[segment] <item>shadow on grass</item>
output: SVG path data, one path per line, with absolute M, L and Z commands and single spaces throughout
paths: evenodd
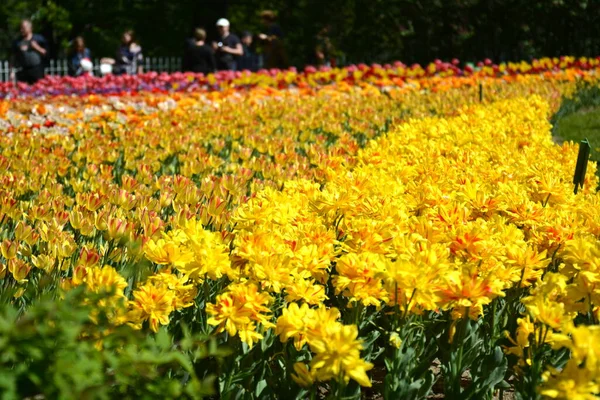
M 573 141 L 578 143 L 582 140 L 587 138 L 591 146 L 591 153 L 590 158 L 595 161 L 600 161 L 600 86 L 593 86 L 588 85 L 581 86 L 572 98 L 564 100 L 558 112 L 553 116 L 551 121 L 553 125 L 552 133 L 557 142 L 568 141 Z

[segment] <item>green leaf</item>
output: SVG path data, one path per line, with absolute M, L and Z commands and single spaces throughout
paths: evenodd
M 267 383 L 265 379 L 258 381 L 255 386 L 255 394 L 256 398 L 261 398 L 261 394 L 266 387 L 267 389 Z
M 507 369 L 507 360 L 500 346 L 496 346 L 493 352 L 480 359 L 478 364 L 471 371 L 472 381 L 469 387 L 464 393 L 464 399 L 472 399 L 474 400 L 482 398 L 485 394 L 497 388 L 497 385 L 503 382 Z

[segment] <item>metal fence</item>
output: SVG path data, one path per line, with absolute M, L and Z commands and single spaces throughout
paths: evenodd
M 145 57 L 143 66 L 145 71 L 165 72 L 170 73 L 182 70 L 182 59 L 179 57 Z M 64 76 L 68 75 L 68 61 L 65 59 L 59 59 L 57 60 L 49 60 L 45 68 L 45 74 L 55 76 Z M 11 72 L 8 61 L 0 61 L 0 82 L 6 82 L 11 80 Z M 94 70 L 94 75 L 100 75 L 100 59 L 93 60 Z

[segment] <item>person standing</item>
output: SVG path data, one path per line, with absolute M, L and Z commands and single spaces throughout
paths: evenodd
M 203 29 L 203 27 L 197 26 L 192 29 L 190 36 L 185 38 L 184 45 L 184 54 L 187 49 L 193 46 L 196 42 L 195 35 L 197 30 L 199 29 Z
M 122 36 L 122 43 L 117 52 L 116 63 L 116 74 L 128 74 L 130 75 L 139 74 L 143 73 L 143 55 L 141 46 L 136 43 L 133 30 L 126 30 Z
M 283 40 L 283 33 L 276 21 L 276 16 L 274 12 L 269 10 L 265 10 L 260 13 L 260 17 L 263 24 L 266 28 L 266 33 L 259 34 L 259 38 L 263 43 L 265 59 L 265 67 L 269 69 L 274 68 L 283 69 L 288 67 L 287 55 L 285 51 Z
M 14 79 L 14 68 L 18 68 L 16 75 L 17 81 L 33 84 L 44 76 L 44 59 L 47 54 L 47 43 L 44 37 L 38 34 L 34 34 L 31 20 L 23 20 L 20 25 L 20 38 L 16 39 L 13 43 L 11 51 L 12 55 L 10 64 L 11 70 L 11 79 Z
M 184 60 L 185 70 L 193 72 L 207 74 L 215 72 L 216 66 L 213 49 L 205 44 L 206 36 L 205 29 L 197 28 L 194 33 L 194 39 L 195 41 L 188 46 L 185 53 Z
M 314 65 L 319 67 L 326 66 L 335 66 L 335 59 L 334 57 L 335 51 L 329 35 L 330 27 L 327 25 L 321 29 L 315 38 L 315 42 L 314 53 L 311 61 Z
M 241 39 L 243 51 L 243 55 L 239 58 L 238 65 L 238 70 L 247 70 L 253 72 L 258 71 L 258 57 L 256 53 L 252 50 L 253 36 L 251 32 L 245 31 L 241 34 Z
M 77 36 L 73 41 L 71 50 L 69 56 L 68 65 L 69 71 L 69 75 L 74 76 L 90 75 L 93 66 L 91 59 L 91 53 L 89 49 L 85 47 L 85 42 L 82 36 Z
M 213 47 L 216 53 L 216 57 L 217 69 L 222 70 L 230 70 L 234 71 L 237 70 L 237 58 L 243 55 L 243 48 L 240 39 L 235 35 L 230 32 L 230 24 L 228 20 L 224 18 L 220 18 L 216 24 L 219 35 L 219 41 L 213 43 Z

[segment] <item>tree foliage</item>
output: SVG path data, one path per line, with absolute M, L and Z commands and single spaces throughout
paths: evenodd
M 299 66 L 310 60 L 316 35 L 324 26 L 329 26 L 331 38 L 338 52 L 351 62 L 382 62 L 399 59 L 409 62 L 426 62 L 435 58 L 473 60 L 489 57 L 498 60 L 512 60 L 542 56 L 573 55 L 597 55 L 600 51 L 600 2 L 596 0 L 547 0 L 541 1 L 511 0 L 285 0 L 116 0 L 108 2 L 103 0 L 5 0 L 0 3 L 0 56 L 5 57 L 11 39 L 17 33 L 19 20 L 27 16 L 35 21 L 37 30 L 47 36 L 51 43 L 53 56 L 62 56 L 70 40 L 76 35 L 83 34 L 96 56 L 112 56 L 118 44 L 121 31 L 127 28 L 135 29 L 147 55 L 181 55 L 184 40 L 195 26 L 204 26 L 213 38 L 215 20 L 223 16 L 231 19 L 233 31 L 250 30 L 257 33 L 263 29 L 257 13 L 263 9 L 275 10 L 286 35 L 286 44 L 293 63 Z

